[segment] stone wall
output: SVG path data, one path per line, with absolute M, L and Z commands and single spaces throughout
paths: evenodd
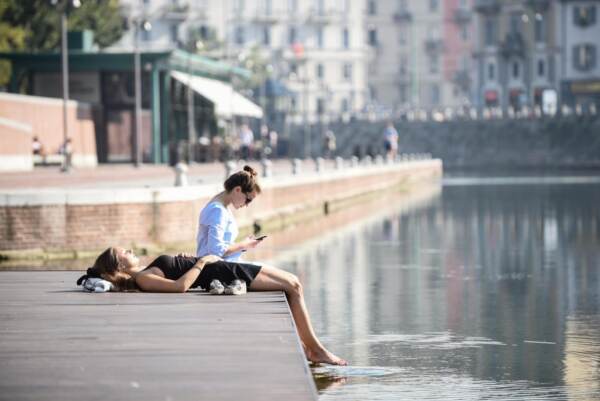
M 16 155 L 29 161 L 28 168 L 33 168 L 32 150 L 31 145 L 33 137 L 37 137 L 44 147 L 44 151 L 49 155 L 57 154 L 64 140 L 63 125 L 63 101 L 59 99 L 3 93 L 0 93 L 0 118 L 4 123 L 0 124 L 0 165 L 5 170 L 23 170 L 19 165 L 11 162 Z M 69 136 L 72 140 L 73 154 L 72 162 L 75 167 L 92 167 L 97 165 L 96 144 L 96 135 L 91 105 L 70 100 L 67 104 L 67 112 Z M 22 131 L 19 135 L 15 134 L 15 127 Z M 15 155 L 17 141 L 19 145 L 19 153 Z M 25 141 L 27 146 L 21 146 Z
M 398 121 L 394 123 L 400 135 L 400 153 L 429 153 L 434 157 L 442 160 L 445 168 L 468 167 L 519 167 L 550 168 L 559 167 L 592 168 L 600 167 L 600 117 L 596 115 L 572 115 L 543 118 L 525 119 L 458 120 L 442 122 L 420 122 Z M 383 154 L 383 143 L 382 134 L 385 122 L 352 121 L 348 123 L 331 123 L 328 127 L 335 132 L 337 141 L 337 154 L 344 157 L 369 154 Z M 296 138 L 291 146 L 293 154 L 302 155 L 304 151 L 306 133 L 302 127 L 294 127 L 291 132 L 291 138 Z M 322 128 L 314 125 L 310 130 L 310 142 L 313 156 L 322 154 Z
M 221 189 L 220 185 L 213 185 L 152 189 L 88 190 L 22 193 L 22 191 L 4 194 L 0 199 L 0 256 L 15 257 L 20 255 L 8 251 L 45 251 L 97 250 L 111 245 L 132 246 L 164 244 L 194 244 L 199 212 L 206 202 Z M 386 191 L 395 186 L 403 184 L 408 186 L 438 180 L 442 173 L 442 166 L 439 160 L 426 160 L 367 167 L 349 168 L 317 174 L 313 173 L 262 180 L 263 192 L 249 208 L 243 208 L 235 213 L 241 227 L 248 227 L 258 221 L 265 226 L 282 225 L 296 216 L 311 210 L 318 210 L 322 215 L 324 202 L 333 203 L 370 193 Z

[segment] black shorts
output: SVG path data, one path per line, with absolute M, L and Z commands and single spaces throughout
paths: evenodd
M 245 263 L 230 262 L 224 261 L 206 264 L 192 287 L 200 287 L 205 290 L 209 288 L 210 283 L 215 279 L 221 281 L 224 285 L 228 285 L 233 281 L 237 279 L 245 281 L 248 287 L 249 287 L 252 282 L 261 270 L 261 266 Z

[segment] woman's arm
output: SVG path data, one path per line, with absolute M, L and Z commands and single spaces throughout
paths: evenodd
M 195 265 L 177 280 L 168 279 L 152 273 L 140 273 L 135 278 L 137 285 L 144 291 L 153 292 L 182 293 L 186 292 L 197 279 L 205 265 L 219 260 L 220 259 L 212 255 L 209 255 L 198 260 Z

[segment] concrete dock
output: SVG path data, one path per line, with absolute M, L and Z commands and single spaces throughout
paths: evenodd
M 284 295 L 279 292 L 250 293 L 243 296 L 212 296 L 199 290 L 181 294 L 119 293 L 86 293 L 74 284 L 81 272 L 0 272 L 0 400 L 161 400 L 165 401 L 192 400 L 317 400 L 317 394 L 310 370 L 305 360 Z

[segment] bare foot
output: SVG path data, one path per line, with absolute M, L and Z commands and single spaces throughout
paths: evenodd
M 309 351 L 307 348 L 305 351 L 308 360 L 314 363 L 323 363 L 342 366 L 347 366 L 347 361 L 343 359 L 336 356 L 330 352 L 324 349 L 317 352 Z

